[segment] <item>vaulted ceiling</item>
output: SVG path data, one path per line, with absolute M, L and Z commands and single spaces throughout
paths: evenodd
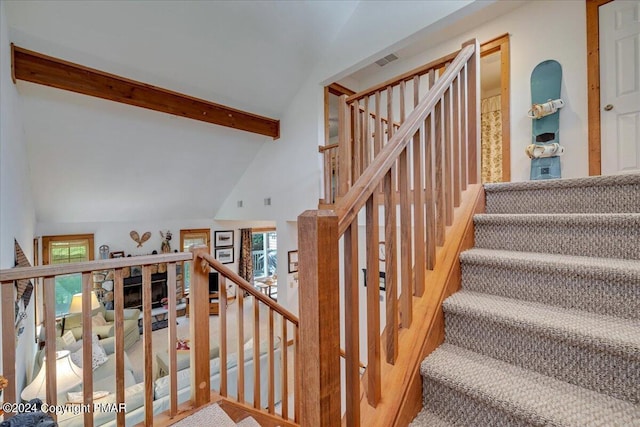
M 385 20 L 373 3 L 354 1 L 125 1 L 3 0 L 11 41 L 20 47 L 227 106 L 280 120 L 313 70 L 346 31 L 354 42 L 353 49 L 342 49 L 342 55 L 361 48 L 369 35 L 355 29 L 369 27 L 361 15 L 373 14 L 376 22 Z M 133 221 L 156 219 L 213 218 L 233 187 L 254 160 L 262 145 L 275 143 L 269 138 L 20 81 L 18 83 L 38 223 Z M 473 2 L 458 0 L 453 8 L 450 1 L 421 3 L 421 12 L 440 17 Z

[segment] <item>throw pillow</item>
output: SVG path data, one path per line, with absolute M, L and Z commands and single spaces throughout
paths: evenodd
M 60 337 L 56 338 L 56 348 L 59 350 L 63 350 L 74 344 L 76 341 L 74 336 L 72 332 L 71 331 L 67 331 Z
M 92 318 L 92 326 L 105 326 L 107 323 L 102 313 L 103 312 L 99 312 L 94 316 Z
M 94 334 L 92 337 L 92 370 L 96 369 L 103 364 L 108 360 L 106 353 L 104 349 L 100 344 L 98 340 L 98 336 Z M 84 349 L 80 348 L 74 352 L 70 354 L 71 359 L 78 367 L 83 368 L 83 350 Z

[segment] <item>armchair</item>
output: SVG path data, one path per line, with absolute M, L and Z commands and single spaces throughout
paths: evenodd
M 101 344 L 107 354 L 112 354 L 115 350 L 115 314 L 113 310 L 106 310 L 101 302 L 99 307 L 92 311 L 92 318 L 100 313 L 107 323 L 103 325 L 92 325 L 92 329 L 93 333 L 99 336 Z M 125 349 L 129 348 L 140 339 L 140 332 L 138 326 L 138 321 L 140 314 L 140 310 L 136 309 L 124 309 L 124 345 Z M 72 332 L 76 340 L 82 339 L 82 313 L 72 314 L 67 316 L 65 322 L 65 329 Z

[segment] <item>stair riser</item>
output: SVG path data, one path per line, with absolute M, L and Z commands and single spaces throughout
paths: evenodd
M 568 188 L 503 191 L 495 192 L 486 191 L 486 212 L 499 214 L 512 213 L 516 214 L 529 213 L 640 213 L 640 183 L 617 186 L 576 187 Z
M 508 250 L 524 252 L 534 252 L 610 258 L 640 259 L 640 217 L 632 220 L 581 221 L 574 223 L 567 221 L 542 220 L 533 222 L 510 220 L 501 220 L 497 218 L 477 220 L 475 224 L 475 246 L 479 248 Z
M 572 337 L 551 336 L 522 325 L 506 324 L 495 319 L 463 313 L 450 313 L 445 306 L 446 342 L 513 364 L 554 378 L 636 404 L 640 403 L 640 391 L 637 386 L 640 382 L 640 360 L 637 354 L 633 357 L 622 349 L 618 353 L 593 343 L 583 343 Z
M 526 269 L 520 266 L 507 264 L 503 265 L 476 264 L 462 261 L 462 288 L 469 290 L 511 298 L 552 305 L 560 307 L 631 319 L 640 319 L 640 278 L 634 274 L 624 275 L 602 271 L 596 274 L 584 274 L 579 267 L 560 269 L 552 265 L 544 267 L 531 266 Z
M 447 386 L 439 381 L 427 376 L 423 378 L 423 406 L 442 419 L 458 426 L 476 427 L 480 426 L 513 427 L 530 427 L 544 425 L 544 420 L 537 419 L 522 413 L 516 414 L 518 408 L 503 408 L 496 406 L 497 401 L 488 402 L 478 396 L 474 396 Z M 526 418 L 534 418 L 529 420 Z

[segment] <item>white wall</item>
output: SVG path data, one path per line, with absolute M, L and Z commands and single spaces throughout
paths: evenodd
M 363 64 L 378 58 L 384 50 L 397 43 L 403 43 L 426 27 L 456 11 L 462 14 L 467 14 L 481 6 L 480 2 L 458 1 L 441 1 L 437 2 L 361 2 L 324 57 L 319 60 L 314 70 L 294 98 L 281 119 L 281 138 L 272 144 L 264 144 L 254 161 L 236 185 L 216 215 L 216 219 L 261 219 L 277 221 L 278 228 L 279 259 L 283 259 L 283 252 L 297 248 L 297 216 L 307 209 L 317 209 L 321 188 L 321 163 L 316 147 L 324 144 L 324 101 L 323 84 L 345 77 L 346 70 L 359 68 Z M 286 293 L 279 285 L 278 298 L 294 313 L 298 313 L 297 288 L 286 287 Z M 279 262 L 278 277 L 287 277 L 286 263 Z M 271 197 L 272 206 L 264 206 L 263 201 L 265 197 Z M 385 31 L 371 33 L 370 28 L 384 27 Z M 236 207 L 238 200 L 243 200 L 243 208 Z M 280 229 L 291 230 L 285 235 Z
M 511 172 L 513 181 L 529 180 L 530 162 L 524 151 L 531 140 L 531 120 L 525 117 L 530 105 L 530 74 L 534 67 L 543 60 L 555 59 L 563 66 L 562 97 L 566 103 L 560 114 L 560 142 L 566 147 L 565 155 L 561 158 L 562 176 L 566 178 L 588 176 L 588 170 L 586 52 L 586 19 L 584 2 L 570 0 L 540 1 L 526 3 L 521 7 L 413 57 L 384 66 L 378 75 L 361 82 L 361 87 L 368 87 L 458 49 L 463 41 L 476 37 L 481 43 L 506 33 L 510 33 L 511 91 Z
M 25 140 L 22 125 L 22 118 L 19 112 L 19 98 L 11 79 L 11 71 L 10 48 L 4 2 L 0 2 L 0 169 L 0 269 L 12 268 L 15 262 L 14 239 L 18 241 L 28 259 L 33 262 L 33 240 L 35 224 L 35 214 L 30 182 Z M 35 353 L 34 332 L 34 297 L 27 308 L 27 317 L 23 322 L 25 329 L 17 341 L 16 352 L 22 356 L 16 359 L 16 375 L 18 391 L 25 385 L 27 372 L 30 368 L 32 357 Z M 10 328 L 13 325 L 3 325 L 3 329 Z M 3 308 L 0 304 L 0 315 Z M 13 310 L 11 306 L 5 309 Z M 0 355 L 2 350 L 0 341 Z

